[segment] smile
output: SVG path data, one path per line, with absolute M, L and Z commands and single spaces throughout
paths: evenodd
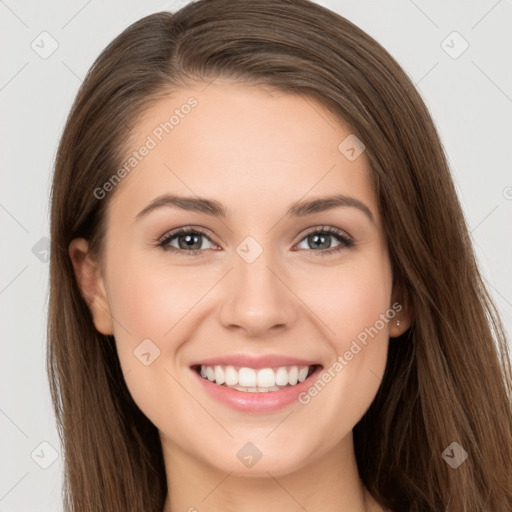
M 259 414 L 276 412 L 297 402 L 299 394 L 307 390 L 321 373 L 323 366 L 319 364 L 307 365 L 293 365 L 252 368 L 248 366 L 242 366 L 215 364 L 196 364 L 191 367 L 192 373 L 199 385 L 200 393 L 204 393 L 221 405 L 245 413 Z
M 202 365 L 196 369 L 202 377 L 216 384 L 240 391 L 247 392 L 275 392 L 287 387 L 291 387 L 306 380 L 314 371 L 316 365 L 304 366 L 283 366 L 272 368 L 262 368 L 258 369 L 246 367 L 237 367 L 229 365 L 218 365 L 212 366 Z

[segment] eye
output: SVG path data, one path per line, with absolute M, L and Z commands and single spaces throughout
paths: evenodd
M 319 256 L 323 256 L 338 252 L 343 249 L 352 247 L 354 245 L 354 241 L 344 232 L 334 227 L 324 227 L 320 228 L 316 228 L 308 233 L 306 235 L 299 244 L 305 241 L 306 245 L 310 245 L 305 249 L 314 248 L 313 252 L 317 252 Z M 337 241 L 339 245 L 332 247 L 331 245 L 333 238 Z
M 158 241 L 158 246 L 163 248 L 172 252 L 187 252 L 193 255 L 196 255 L 209 247 L 203 247 L 203 239 L 211 240 L 204 231 L 191 227 L 186 228 L 181 228 L 166 234 L 163 238 Z
M 206 232 L 200 229 L 192 227 L 185 227 L 166 233 L 162 238 L 158 240 L 158 247 L 177 253 L 189 253 L 189 255 L 198 255 L 207 249 L 211 249 L 215 246 Z M 305 241 L 306 245 L 311 246 L 304 249 L 309 249 L 313 248 L 312 252 L 317 253 L 322 256 L 331 254 L 353 246 L 354 242 L 347 234 L 337 228 L 329 227 L 316 228 L 305 235 L 298 244 L 299 245 Z M 204 247 L 203 240 L 208 240 L 211 245 L 210 247 Z M 332 243 L 333 239 L 339 243 L 332 248 Z M 301 250 L 305 247 L 299 247 Z

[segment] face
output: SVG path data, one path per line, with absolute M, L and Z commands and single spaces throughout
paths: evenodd
M 141 410 L 159 430 L 166 457 L 179 453 L 222 471 L 257 476 L 287 474 L 351 442 L 351 431 L 373 401 L 385 369 L 389 336 L 397 335 L 396 318 L 404 319 L 393 307 L 392 275 L 382 225 L 364 151 L 356 159 L 343 141 L 352 133 L 319 104 L 305 97 L 219 81 L 176 91 L 147 111 L 134 130 L 129 144 L 136 153 L 119 185 L 102 189 L 113 197 L 109 205 L 104 257 L 97 278 L 89 283 L 96 299 L 90 303 L 97 329 L 113 335 L 128 389 Z M 83 241 L 75 240 L 69 250 L 73 260 Z M 316 200 L 335 196 L 342 199 L 327 203 Z M 235 390 L 232 378 L 249 391 Z

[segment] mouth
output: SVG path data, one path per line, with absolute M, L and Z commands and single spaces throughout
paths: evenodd
M 248 393 L 272 393 L 297 386 L 310 378 L 313 374 L 317 373 L 322 369 L 322 365 L 318 364 L 299 366 L 295 365 L 261 368 L 242 367 L 230 365 L 198 365 L 191 365 L 191 369 L 197 373 L 201 378 L 220 387 L 229 388 L 238 391 Z

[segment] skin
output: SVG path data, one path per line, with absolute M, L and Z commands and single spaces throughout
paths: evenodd
M 160 431 L 170 493 L 163 511 L 320 511 L 382 511 L 362 485 L 355 462 L 352 430 L 373 401 L 385 369 L 389 337 L 397 336 L 410 325 L 404 308 L 306 405 L 296 402 L 277 412 L 251 415 L 236 411 L 210 398 L 190 370 L 191 361 L 237 353 L 289 355 L 320 362 L 326 370 L 349 349 L 353 340 L 401 298 L 393 287 L 390 262 L 365 153 L 350 162 L 337 147 L 352 132 L 319 104 L 304 97 L 219 80 L 175 91 L 146 112 L 132 133 L 130 146 L 137 150 L 158 125 L 192 96 L 199 104 L 116 186 L 109 207 L 104 260 L 93 259 L 85 239 L 75 239 L 68 247 L 80 287 L 91 309 L 97 331 L 114 336 L 126 383 L 135 402 Z M 165 206 L 135 220 L 137 214 L 163 192 L 216 199 L 230 212 L 226 219 Z M 311 199 L 337 193 L 357 198 L 371 210 L 374 221 L 357 208 L 344 206 L 302 217 L 288 218 L 283 214 L 294 201 Z M 157 246 L 157 240 L 174 228 L 193 226 L 209 232 L 197 242 L 203 253 L 194 257 L 182 249 L 180 255 Z M 332 236 L 319 249 L 306 235 L 325 226 L 338 228 L 355 240 L 354 246 L 326 254 L 341 243 Z M 240 257 L 235 248 L 249 235 L 264 249 L 252 264 Z M 161 353 L 149 366 L 143 365 L 133 352 L 148 337 Z M 263 457 L 249 469 L 235 455 L 249 441 L 261 451 Z M 179 238 L 169 243 L 178 249 Z

